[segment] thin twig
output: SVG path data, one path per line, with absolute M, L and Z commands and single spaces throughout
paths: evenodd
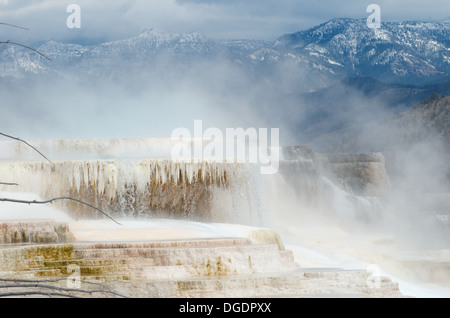
M 0 132 L 0 135 L 4 136 L 11 139 L 19 141 L 24 143 L 28 146 L 30 147 L 38 153 L 44 158 L 51 163 L 53 162 L 50 160 L 43 154 L 37 149 L 33 146 L 24 140 L 17 137 L 14 137 Z
M 6 278 L 0 278 L 1 283 L 2 282 L 7 282 L 26 283 L 48 283 L 50 282 L 55 283 L 61 281 L 65 281 L 69 278 L 65 277 L 64 278 L 48 279 L 26 279 Z M 83 280 L 77 280 L 82 283 L 97 285 L 101 285 L 105 283 L 103 282 L 94 282 Z
M 0 22 L 0 25 L 4 25 L 13 27 L 25 30 L 30 30 L 27 28 L 11 24 Z
M 18 184 L 16 183 L 10 183 L 4 182 L 0 182 L 0 185 L 14 186 L 18 186 Z
M 89 290 L 74 288 L 67 288 L 49 285 L 43 284 L 36 283 L 32 284 L 16 284 L 4 285 L 0 285 L 0 288 L 43 288 L 56 290 L 60 292 L 72 292 L 87 293 L 91 294 L 96 293 L 105 293 L 112 294 L 118 296 L 124 297 L 125 299 L 125 296 L 119 294 L 111 291 L 105 290 Z
M 67 197 L 57 197 L 59 198 L 54 198 L 47 200 L 42 201 L 34 200 L 24 200 L 5 198 L 0 198 L 0 202 L 11 202 L 15 203 L 34 204 L 42 204 L 53 203 L 53 201 L 62 200 L 71 200 L 87 206 L 92 208 L 98 211 L 109 218 L 117 224 L 122 225 L 114 219 L 109 215 L 98 208 L 90 204 L 75 198 Z
M 42 53 L 35 49 L 25 45 L 15 42 L 13 42 L 9 40 L 5 41 L 0 41 L 0 44 L 10 44 L 18 46 L 23 47 L 30 50 L 35 52 L 48 60 L 52 61 L 51 60 L 51 59 Z
M 60 281 L 67 281 L 68 277 L 62 277 L 64 278 L 48 279 L 27 279 L 5 278 L 0 278 L 0 282 L 4 282 L 25 283 L 56 283 Z M 129 282 L 121 280 L 109 280 L 102 282 L 96 282 L 80 279 L 78 279 L 78 282 L 80 282 L 84 284 L 97 285 L 101 286 L 104 285 L 112 283 L 129 283 Z M 118 294 L 117 293 L 118 296 L 127 297 L 122 295 Z M 117 294 L 109 291 L 107 292 Z
M 127 296 L 112 291 L 100 289 L 98 290 L 90 290 L 67 288 L 54 286 L 41 283 L 56 283 L 62 281 L 66 281 L 69 279 L 68 278 L 44 279 L 38 279 L 40 280 L 32 279 L 26 279 L 4 278 L 0 278 L 0 282 L 15 283 L 17 284 L 0 284 L 0 288 L 7 288 L 32 287 L 39 287 L 51 289 L 55 289 L 59 291 L 90 293 L 106 293 L 114 295 L 125 298 L 127 298 Z M 93 282 L 79 279 L 79 283 L 97 285 L 101 286 L 112 281 L 100 282 Z
M 48 200 L 42 201 L 32 200 L 34 201 L 19 200 L 4 198 L 0 198 L 0 201 L 5 202 L 23 203 L 30 204 L 40 204 L 53 203 L 53 201 L 60 200 L 70 200 L 75 201 L 82 204 L 90 207 L 98 211 L 106 216 L 115 222 L 116 224 L 121 225 L 120 223 L 115 220 L 110 216 L 109 215 L 98 208 L 90 204 L 75 198 L 67 197 L 57 197 L 59 198 L 55 198 Z M 0 135 L 4 136 L 8 138 L 22 142 L 33 149 L 49 162 L 52 163 L 52 161 L 50 160 L 36 148 L 24 140 L 17 137 L 14 137 L 0 132 Z M 0 183 L 1 184 L 13 185 L 17 185 L 19 184 L 14 184 Z
M 0 293 L 0 297 L 4 297 L 21 296 L 35 295 L 54 296 L 59 296 L 73 298 L 82 298 L 80 297 L 68 294 L 51 292 L 28 291 L 27 291 L 25 292 L 16 292 Z

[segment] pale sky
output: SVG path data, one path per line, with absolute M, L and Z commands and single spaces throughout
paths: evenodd
M 365 11 L 369 4 L 374 3 L 380 5 L 382 21 L 403 21 L 407 20 L 440 21 L 450 19 L 450 0 L 399 0 L 393 1 L 381 0 L 363 1 L 351 0 L 331 1 L 279 0 L 275 1 L 261 0 L 115 0 L 108 1 L 91 0 L 0 0 L 0 22 L 23 26 L 31 29 L 27 31 L 4 26 L 0 27 L 0 38 L 24 41 L 29 44 L 51 40 L 88 43 L 127 38 L 137 34 L 146 27 L 176 33 L 198 32 L 210 38 L 241 39 L 256 39 L 272 41 L 284 34 L 291 33 L 309 28 L 334 18 L 344 17 L 357 18 L 366 18 L 370 15 Z M 81 7 L 81 29 L 68 29 L 65 22 L 70 14 L 66 12 L 67 6 L 73 3 Z

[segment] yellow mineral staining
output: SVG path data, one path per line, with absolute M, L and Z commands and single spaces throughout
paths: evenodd
M 68 260 L 72 259 L 73 253 L 73 245 L 68 244 L 56 245 L 42 245 L 27 247 L 26 249 L 28 253 L 26 259 L 31 259 L 42 258 L 48 260 Z
M 248 257 L 249 268 L 253 271 L 251 272 L 254 272 L 253 266 L 250 254 Z
M 258 229 L 254 230 L 251 230 L 249 237 L 254 244 L 276 244 L 280 250 L 285 250 L 285 248 L 283 242 L 281 238 L 277 232 L 269 229 Z
M 193 264 L 191 265 L 194 269 L 197 276 L 222 276 L 231 274 L 236 271 L 231 271 L 230 265 L 223 261 L 221 256 L 219 256 L 213 260 L 209 259 L 203 259 L 201 264 Z M 231 260 L 228 261 L 231 263 Z
M 226 264 L 222 262 L 222 258 L 220 256 L 217 258 L 216 265 L 216 275 L 227 275 L 229 270 L 229 268 Z

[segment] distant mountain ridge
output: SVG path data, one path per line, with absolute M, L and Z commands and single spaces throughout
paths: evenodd
M 1 77 L 36 74 L 76 64 L 89 70 L 94 73 L 104 74 L 104 69 L 131 60 L 135 63 L 150 63 L 155 56 L 168 56 L 177 60 L 213 60 L 219 58 L 235 62 L 255 72 L 260 76 L 272 77 L 274 69 L 287 65 L 289 69 L 300 69 L 309 74 L 318 78 L 316 87 L 308 87 L 309 90 L 328 86 L 332 81 L 348 77 L 369 76 L 383 82 L 422 85 L 441 82 L 450 78 L 450 22 L 390 22 L 382 23 L 381 28 L 375 31 L 367 27 L 365 19 L 338 18 L 306 30 L 284 35 L 272 42 L 252 40 L 223 40 L 209 39 L 198 33 L 176 34 L 147 29 L 140 34 L 129 39 L 115 41 L 89 46 L 74 44 L 67 44 L 50 41 L 36 48 L 54 60 L 49 62 L 32 52 L 22 48 L 3 45 L 0 49 L 0 67 Z M 297 79 L 300 83 L 304 78 Z
M 274 46 L 277 48 L 295 51 L 315 59 L 319 63 L 328 64 L 337 72 L 343 72 L 350 76 L 370 76 L 385 82 L 394 82 L 406 84 L 421 83 L 444 76 L 448 76 L 450 71 L 450 22 L 437 23 L 421 22 L 390 22 L 382 23 L 380 29 L 374 30 L 367 27 L 365 19 L 358 20 L 352 19 L 334 19 L 325 23 L 307 30 L 285 35 L 276 40 Z
M 434 92 L 450 95 L 450 22 L 431 23 L 413 22 L 383 23 L 378 32 L 368 28 L 365 19 L 334 19 L 310 29 L 283 35 L 271 42 L 254 40 L 220 40 L 208 38 L 198 33 L 178 34 L 148 29 L 131 38 L 92 45 L 84 45 L 49 41 L 36 48 L 52 60 L 47 60 L 34 52 L 20 47 L 8 45 L 0 46 L 0 82 L 5 93 L 28 85 L 14 85 L 15 81 L 25 81 L 30 78 L 40 84 L 64 82 L 58 79 L 76 80 L 77 84 L 96 87 L 90 83 L 104 83 L 106 78 L 131 94 L 126 96 L 132 98 L 151 87 L 165 89 L 165 78 L 170 83 L 169 96 L 183 81 L 184 89 L 198 89 L 201 97 L 215 97 L 208 100 L 208 107 L 234 107 L 237 112 L 244 109 L 271 127 L 282 127 L 291 134 L 296 144 L 309 144 L 319 151 L 340 143 L 342 139 L 354 140 L 350 137 L 362 125 L 373 124 L 412 108 L 414 104 Z M 105 83 L 104 90 L 108 96 L 110 87 Z

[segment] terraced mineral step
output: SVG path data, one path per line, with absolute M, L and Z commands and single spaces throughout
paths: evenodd
M 344 294 L 350 291 L 355 295 L 362 297 L 369 295 L 399 295 L 398 289 L 398 285 L 388 280 L 383 281 L 377 288 L 371 288 L 367 281 L 369 274 L 364 271 L 344 271 L 336 270 L 323 276 L 310 277 L 306 272 L 301 272 L 295 271 L 282 274 L 278 273 L 255 274 L 250 277 L 245 275 L 235 276 L 227 276 L 221 277 L 215 280 L 199 279 L 184 280 L 183 282 L 178 282 L 177 297 L 211 297 L 248 297 L 256 292 L 259 295 L 269 297 L 279 297 L 283 295 L 294 295 L 299 296 L 303 295 L 326 294 Z
M 253 272 L 276 271 L 282 268 L 279 250 L 276 245 L 243 245 L 241 246 L 198 247 L 166 248 L 148 248 L 114 249 L 91 249 L 75 250 L 74 255 L 76 259 L 106 258 L 128 258 L 139 257 L 152 258 L 157 266 L 189 265 L 196 266 L 206 265 L 204 266 L 222 265 L 237 271 L 243 270 L 247 273 Z
M 249 274 L 263 272 L 273 272 L 283 270 L 284 263 L 288 263 L 293 260 L 288 251 L 280 251 L 277 244 L 253 244 L 247 239 L 233 239 L 170 241 L 123 243 L 90 243 L 58 245 L 38 245 L 3 248 L 0 252 L 4 254 L 3 259 L 10 259 L 9 263 L 4 266 L 5 270 L 21 271 L 26 270 L 35 272 L 37 276 L 43 276 L 48 270 L 59 269 L 63 275 L 67 272 L 67 267 L 72 264 L 80 266 L 83 275 L 87 275 L 91 270 L 93 275 L 112 273 L 120 273 L 127 271 L 132 275 L 138 277 L 154 277 L 160 275 L 165 278 L 172 270 L 178 278 L 180 275 L 199 276 Z
M 338 295 L 355 297 L 400 296 L 397 285 L 388 280 L 380 280 L 374 289 L 369 280 L 369 273 L 365 271 L 350 271 L 338 269 L 301 269 L 296 265 L 291 251 L 283 250 L 276 244 L 252 244 L 250 240 L 229 238 L 223 239 L 141 242 L 87 243 L 17 246 L 0 248 L 0 275 L 11 277 L 46 278 L 69 277 L 69 265 L 76 265 L 81 279 L 104 282 L 113 291 L 133 297 L 278 297 L 286 296 L 294 297 Z
M 78 249 L 89 249 L 116 248 L 114 249 L 123 248 L 154 248 L 177 247 L 213 247 L 218 246 L 241 245 L 248 245 L 252 244 L 252 240 L 245 238 L 216 238 L 212 239 L 204 239 L 198 240 L 194 239 L 176 240 L 163 240 L 139 242 L 93 242 L 77 243 L 73 245 Z
M 248 297 L 287 297 L 313 297 L 317 295 L 321 297 L 401 297 L 397 284 L 385 279 L 376 288 L 372 288 L 367 282 L 369 275 L 366 271 L 344 271 L 337 269 L 333 269 L 324 275 L 308 275 L 308 272 L 296 271 L 278 273 L 264 273 L 249 275 L 234 275 L 206 277 L 195 277 L 180 279 L 150 280 L 134 281 L 129 285 L 122 285 L 121 290 L 128 290 L 134 297 L 178 297 L 185 298 L 189 297 L 198 298 L 204 297 L 209 298 L 219 297 L 223 298 Z M 137 296 L 133 294 L 133 288 L 146 293 Z

